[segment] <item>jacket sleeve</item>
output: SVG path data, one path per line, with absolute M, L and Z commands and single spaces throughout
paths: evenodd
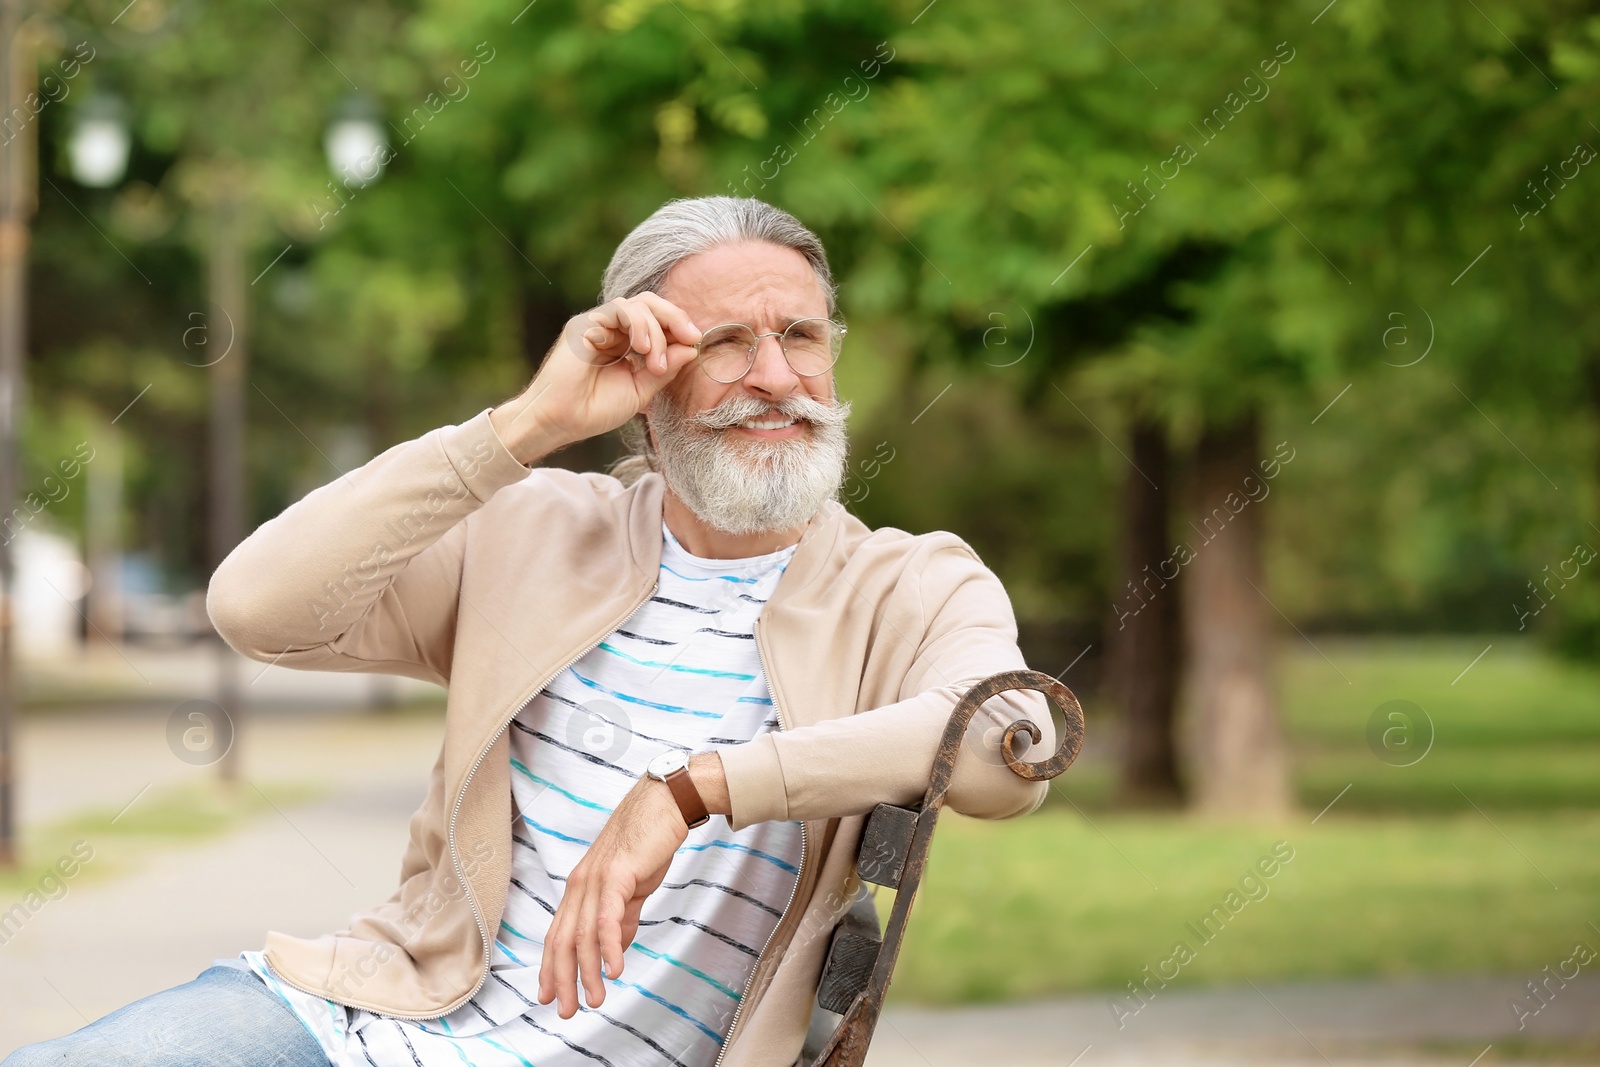
M 804 820 L 868 813 L 879 802 L 907 805 L 920 801 L 928 787 L 937 748 L 954 707 L 973 685 L 996 673 L 1027 668 L 1016 642 L 1014 614 L 1002 583 L 965 543 L 958 539 L 932 556 L 923 587 L 924 632 L 896 702 L 840 718 L 760 735 L 749 743 L 719 749 L 728 785 L 733 830 L 765 820 Z M 1050 783 L 1025 781 L 1006 766 L 999 747 L 1005 725 L 1025 717 L 1039 727 L 1042 740 L 1029 746 L 1026 734 L 1017 735 L 1020 756 L 1033 762 L 1047 758 L 1055 752 L 1057 732 L 1047 698 L 1035 690 L 1013 690 L 990 699 L 974 714 L 964 737 L 945 802 L 947 808 L 976 818 L 999 819 L 1029 814 L 1043 802 Z
M 233 649 L 251 658 L 297 669 L 396 673 L 444 685 L 448 682 L 467 532 L 465 518 L 487 502 L 496 490 L 527 477 L 532 469 L 518 462 L 496 435 L 487 409 L 462 424 L 437 428 L 415 439 L 397 444 L 354 471 L 316 489 L 261 526 L 234 548 L 213 574 L 207 592 L 207 612 L 217 631 Z

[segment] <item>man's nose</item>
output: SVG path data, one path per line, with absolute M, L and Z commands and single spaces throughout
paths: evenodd
M 800 385 L 801 380 L 789 365 L 781 346 L 779 336 L 768 335 L 759 337 L 754 361 L 742 382 L 750 390 L 763 396 L 778 399 L 786 397 Z

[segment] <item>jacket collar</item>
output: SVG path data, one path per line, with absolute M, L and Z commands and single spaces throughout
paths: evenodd
M 659 573 L 662 551 L 661 529 L 665 491 L 664 477 L 657 471 L 648 471 L 625 491 L 630 548 L 638 580 L 654 582 Z M 840 536 L 845 509 L 835 498 L 824 501 L 808 522 L 796 550 L 769 601 L 769 609 L 787 599 L 810 584 L 822 571 Z

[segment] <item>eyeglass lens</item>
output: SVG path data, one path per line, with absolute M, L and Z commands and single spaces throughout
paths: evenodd
M 823 373 L 835 363 L 841 349 L 842 331 L 828 318 L 807 318 L 793 322 L 779 339 L 789 365 L 797 375 L 812 376 Z M 740 379 L 753 364 L 759 339 L 755 331 L 746 324 L 727 324 L 710 329 L 703 335 L 700 345 L 700 359 L 705 371 L 715 380 L 726 383 Z

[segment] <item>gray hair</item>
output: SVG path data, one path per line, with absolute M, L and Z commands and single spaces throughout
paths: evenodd
M 817 235 L 791 214 L 759 199 L 720 195 L 670 200 L 633 229 L 620 243 L 603 275 L 601 303 L 660 289 L 670 271 L 682 260 L 724 244 L 761 241 L 796 250 L 809 262 L 824 291 L 829 318 L 837 318 L 837 291 L 822 243 Z M 612 465 L 609 474 L 630 485 L 647 471 L 660 470 L 649 437 L 646 415 L 639 413 L 621 427 L 621 436 L 629 454 Z

